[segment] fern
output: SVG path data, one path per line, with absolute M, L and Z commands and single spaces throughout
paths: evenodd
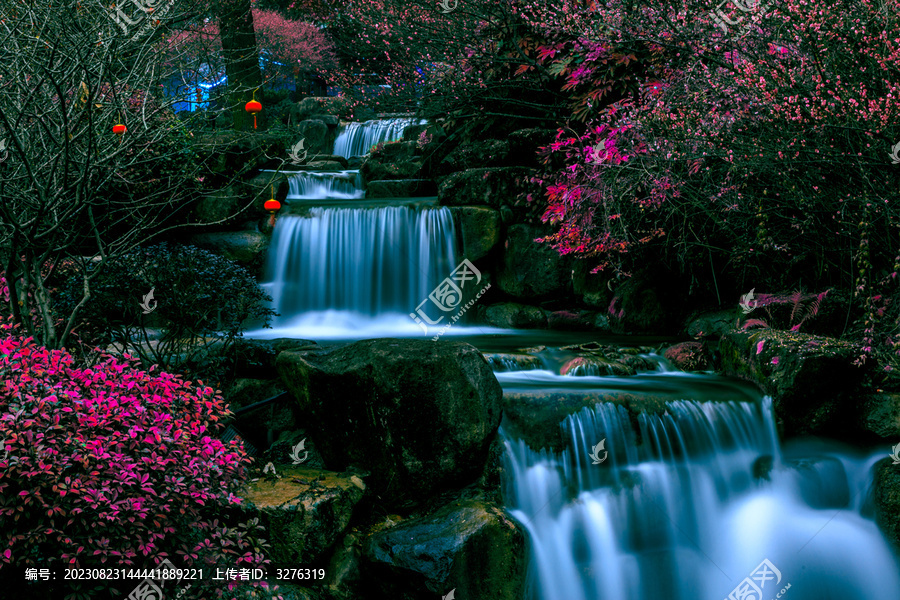
M 741 328 L 742 331 L 745 331 L 749 329 L 760 328 L 770 328 L 768 324 L 764 321 L 760 319 L 749 319 L 744 322 Z

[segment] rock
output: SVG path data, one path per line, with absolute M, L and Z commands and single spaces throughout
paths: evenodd
M 590 273 L 594 265 L 590 262 L 585 260 L 576 260 L 573 265 L 572 274 L 573 291 L 581 300 L 585 304 L 605 311 L 609 306 L 613 294 L 608 285 L 611 276 L 600 273 L 594 274 Z
M 406 141 L 418 142 L 419 139 L 422 132 L 426 132 L 426 134 L 432 138 L 432 142 L 446 137 L 447 135 L 442 126 L 436 123 L 432 123 L 428 124 L 413 124 L 404 129 L 403 140 Z
M 741 310 L 738 308 L 706 312 L 697 314 L 688 319 L 686 330 L 687 334 L 694 338 L 703 338 L 718 339 L 723 335 L 735 328 L 736 324 L 741 316 Z
M 293 351 L 308 350 L 317 348 L 316 342 L 308 340 L 285 338 L 280 338 L 269 340 L 260 340 L 244 338 L 239 338 L 227 349 L 226 356 L 232 361 L 237 377 L 264 378 L 278 377 L 275 362 L 278 354 L 283 351 L 289 350 Z
M 262 172 L 258 175 L 241 183 L 241 191 L 245 197 L 245 201 L 249 203 L 255 198 L 258 201 L 250 208 L 250 214 L 258 219 L 268 214 L 263 207 L 264 199 L 270 199 L 274 185 L 275 198 L 283 203 L 289 191 L 289 184 L 283 173 Z
M 266 447 L 283 432 L 294 429 L 296 425 L 294 412 L 296 408 L 294 403 L 289 400 L 272 403 L 236 418 L 236 424 L 242 435 L 258 448 Z M 234 411 L 280 394 L 285 391 L 277 380 L 237 379 L 225 390 L 224 397 L 229 406 L 229 410 Z
M 876 391 L 867 395 L 862 406 L 860 428 L 866 432 L 885 439 L 894 440 L 900 437 L 900 393 Z
M 682 342 L 669 347 L 665 353 L 665 358 L 681 371 L 705 371 L 711 368 L 708 352 L 702 343 L 698 342 Z
M 479 140 L 462 144 L 453 150 L 437 165 L 436 173 L 442 175 L 473 168 L 512 166 L 514 163 L 510 162 L 509 157 L 510 153 L 509 142 L 505 140 Z
M 841 438 L 854 434 L 846 424 L 858 422 L 857 396 L 868 368 L 853 365 L 860 354 L 860 349 L 853 344 L 832 338 L 768 329 L 748 331 L 732 331 L 723 336 L 719 344 L 723 373 L 756 383 L 772 398 L 777 419 L 783 427 L 783 435 L 826 435 Z
M 543 362 L 536 356 L 528 354 L 502 353 L 494 353 L 492 354 L 484 354 L 494 372 L 503 372 L 542 369 L 544 368 Z
M 499 243 L 501 236 L 501 226 L 499 213 L 495 210 L 483 207 L 460 206 L 450 208 L 456 228 L 460 231 L 460 237 L 462 241 L 462 255 L 472 261 L 477 261 L 490 253 Z
M 872 498 L 875 509 L 875 520 L 881 530 L 895 549 L 900 548 L 900 471 L 890 458 L 885 458 L 874 465 L 874 472 Z
M 326 578 L 323 582 L 332 600 L 356 600 L 363 596 L 356 590 L 363 582 L 361 575 L 362 539 L 361 535 L 351 531 L 336 545 L 326 571 Z
M 452 502 L 425 517 L 405 521 L 386 530 L 372 534 L 364 546 L 363 559 L 373 575 L 369 582 L 378 588 L 377 597 L 405 599 L 443 596 L 454 589 L 459 598 L 490 598 L 500 600 L 519 600 L 524 596 L 527 561 L 526 538 L 522 527 L 505 513 L 503 509 L 491 503 L 475 499 Z
M 619 334 L 629 333 L 662 335 L 673 334 L 679 329 L 678 317 L 681 300 L 674 283 L 669 283 L 662 274 L 643 270 L 622 283 L 617 287 L 607 312 L 613 332 Z
M 574 310 L 563 310 L 549 313 L 547 319 L 548 327 L 553 330 L 574 331 L 597 331 L 597 325 L 599 324 L 604 327 L 601 331 L 609 331 L 608 325 L 608 321 L 601 315 L 594 311 Z M 603 317 L 598 320 L 598 316 Z
M 330 154 L 333 146 L 333 139 L 330 134 L 328 126 L 321 120 L 305 120 L 297 123 L 297 131 L 304 141 L 304 149 L 309 155 L 318 154 Z M 299 139 L 292 143 L 292 145 L 299 141 Z
M 488 168 L 474 168 L 453 173 L 442 180 L 438 187 L 439 204 L 446 206 L 481 205 L 497 208 L 504 204 L 514 204 L 516 199 L 536 190 L 536 186 L 526 181 L 535 171 L 522 167 L 490 167 Z
M 310 116 L 310 120 L 317 120 L 322 122 L 330 128 L 334 128 L 338 126 L 340 122 L 339 118 L 335 115 L 321 114 L 314 114 Z
M 192 217 L 192 222 L 211 224 L 232 224 L 242 217 L 246 217 L 251 205 L 250 200 L 241 193 L 238 185 L 231 186 L 205 194 L 198 200 L 194 207 Z
M 282 172 L 286 174 L 289 174 L 295 171 L 315 170 L 308 165 L 312 162 L 325 161 L 335 163 L 339 163 L 341 166 L 341 170 L 345 170 L 350 169 L 350 164 L 347 158 L 338 155 L 328 154 L 317 154 L 307 153 L 307 159 L 303 164 L 296 166 L 289 163 L 285 166 Z
M 430 180 L 422 179 L 410 179 L 406 180 L 371 181 L 366 185 L 366 198 L 397 198 L 431 196 L 435 196 L 437 192 L 434 182 Z
M 614 376 L 618 377 L 635 375 L 636 371 L 633 367 L 622 362 L 617 361 L 595 356 L 581 356 L 567 361 L 560 369 L 560 375 L 579 376 Z
M 491 305 L 486 308 L 484 319 L 489 325 L 500 328 L 521 329 L 545 329 L 547 325 L 547 318 L 545 312 L 538 307 L 515 303 L 508 302 Z
M 797 474 L 796 485 L 801 496 L 810 507 L 818 509 L 840 509 L 848 506 L 851 500 L 851 492 L 847 482 L 848 477 L 842 462 L 837 457 L 823 456 L 806 458 L 793 458 L 785 460 L 784 466 Z
M 435 343 L 427 340 L 376 339 L 358 342 L 332 350 L 313 353 L 282 352 L 276 362 L 280 376 L 299 403 L 307 422 L 316 422 L 316 441 L 328 466 L 342 470 L 352 465 L 372 472 L 369 484 L 385 506 L 411 506 L 433 493 L 459 485 L 476 476 L 482 468 L 488 445 L 499 425 L 502 390 L 484 358 L 472 345 L 454 342 Z
M 306 163 L 307 170 L 324 171 L 341 171 L 345 169 L 344 164 L 338 161 L 322 160 L 316 159 Z
M 567 257 L 562 257 L 550 246 L 534 242 L 534 239 L 541 236 L 541 229 L 528 225 L 514 225 L 508 228 L 502 259 L 502 265 L 497 277 L 499 289 L 511 296 L 522 299 L 532 299 L 559 295 L 564 293 L 570 281 L 571 263 Z
M 348 103 L 344 98 L 338 97 L 306 97 L 297 104 L 295 110 L 290 114 L 295 123 L 314 115 L 325 114 L 343 116 L 348 111 Z
M 247 490 L 241 494 L 243 511 L 250 516 L 259 518 L 265 532 L 262 536 L 272 545 L 266 557 L 276 563 L 287 565 L 310 563 L 323 556 L 342 535 L 350 521 L 354 508 L 363 497 L 366 487 L 361 477 L 354 473 L 340 473 L 295 467 L 285 467 L 275 470 L 280 477 L 276 480 L 262 479 L 250 483 Z
M 374 157 L 385 162 L 401 160 L 410 160 L 417 154 L 417 144 L 413 141 L 408 141 L 399 140 L 384 143 L 370 154 Z
M 395 180 L 416 179 L 420 178 L 422 169 L 422 161 L 419 159 L 399 160 L 395 161 L 389 160 L 383 160 L 383 157 L 369 155 L 361 164 L 360 170 L 365 182 L 387 180 Z
M 240 231 L 238 232 L 227 232 L 199 233 L 188 236 L 189 243 L 234 261 L 254 272 L 262 265 L 265 252 L 268 246 L 268 239 L 264 234 L 253 231 Z

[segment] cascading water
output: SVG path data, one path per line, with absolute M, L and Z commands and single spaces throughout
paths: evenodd
M 308 217 L 284 216 L 277 223 L 270 248 L 265 287 L 273 298 L 275 308 L 280 314 L 273 323 L 274 330 L 263 330 L 261 337 L 282 336 L 285 328 L 297 328 L 305 334 L 327 337 L 342 331 L 364 331 L 367 326 L 392 332 L 422 333 L 408 315 L 456 266 L 455 230 L 449 209 L 408 206 L 375 208 L 312 208 Z
M 289 178 L 289 190 L 286 200 L 309 199 L 359 199 L 365 196 L 362 180 L 358 170 L 346 170 L 337 172 L 326 172 L 308 171 L 292 174 Z
M 426 123 L 412 118 L 394 118 L 390 119 L 381 119 L 364 122 L 353 122 L 346 125 L 336 138 L 333 153 L 348 158 L 366 155 L 373 146 L 381 142 L 387 142 L 402 139 L 404 129 L 410 125 L 417 123 Z
M 883 456 L 857 456 L 819 449 L 811 456 L 807 447 L 783 452 L 776 435 L 770 399 L 728 402 L 668 401 L 662 414 L 640 413 L 636 421 L 622 405 L 602 402 L 566 418 L 560 425 L 565 447 L 560 453 L 532 450 L 521 440 L 504 436 L 509 477 L 503 491 L 511 512 L 528 530 L 531 549 L 531 600 L 774 600 L 894 600 L 900 597 L 897 563 L 876 524 L 864 517 L 871 466 Z M 593 389 L 620 389 L 657 396 L 694 397 L 716 395 L 711 385 L 724 385 L 722 377 L 676 374 L 657 371 L 628 378 L 594 377 L 565 377 L 545 372 L 539 385 L 545 390 L 554 387 L 579 393 L 593 382 Z M 524 382 L 539 373 L 498 373 L 506 394 L 529 388 Z M 770 468 L 768 479 L 759 476 Z

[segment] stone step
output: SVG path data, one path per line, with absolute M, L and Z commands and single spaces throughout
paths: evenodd
M 437 187 L 434 181 L 427 179 L 402 179 L 400 180 L 379 180 L 367 182 L 366 191 L 366 198 L 389 198 L 427 196 L 437 195 Z

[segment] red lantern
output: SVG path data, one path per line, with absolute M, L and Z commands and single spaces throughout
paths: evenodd
M 256 113 L 261 112 L 263 106 L 259 102 L 254 99 L 248 102 L 245 106 L 245 111 L 253 114 L 254 122 L 254 129 L 258 128 L 257 127 Z
M 113 127 L 113 133 L 120 136 L 126 132 L 127 131 L 127 127 L 123 124 L 115 124 Z
M 269 199 L 271 200 L 266 201 L 264 205 L 265 210 L 271 213 L 277 212 L 282 207 L 279 201 L 273 199 Z

